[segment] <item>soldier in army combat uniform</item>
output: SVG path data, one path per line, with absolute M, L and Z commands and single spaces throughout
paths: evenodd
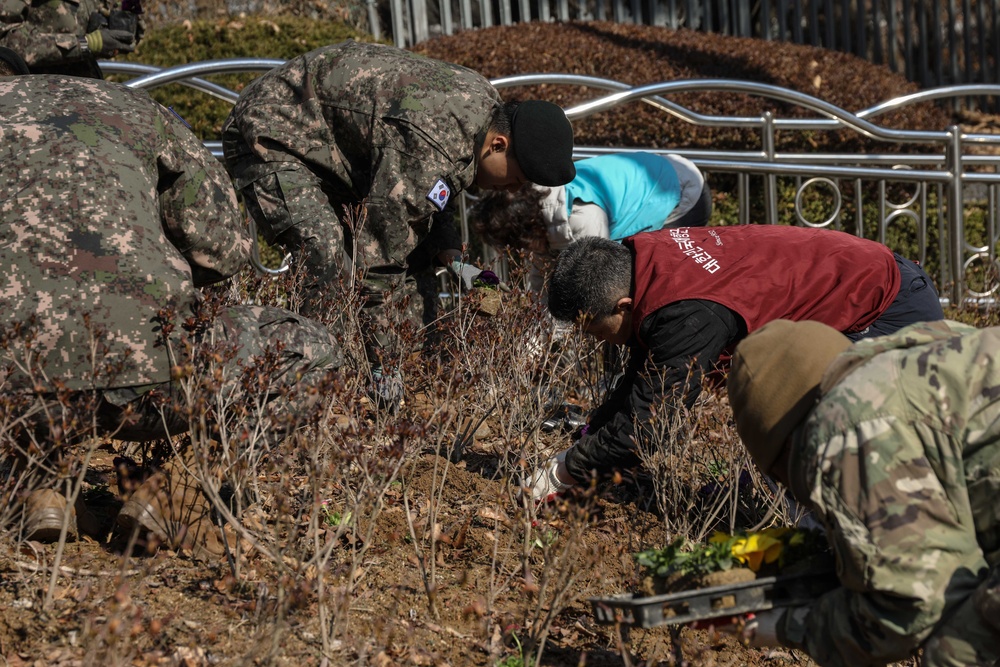
M 436 259 L 446 266 L 461 256 L 459 237 L 450 216 L 458 193 L 470 187 L 515 190 L 528 181 L 549 186 L 561 185 L 573 179 L 572 128 L 559 106 L 538 100 L 505 105 L 489 81 L 471 70 L 388 46 L 349 41 L 308 52 L 259 77 L 243 91 L 223 128 L 223 145 L 227 166 L 251 214 L 269 243 L 276 242 L 292 252 L 302 250 L 313 290 L 347 273 L 363 273 L 366 306 L 381 306 L 383 294 L 398 286 L 407 269 L 406 255 L 436 227 L 450 227 L 450 233 L 437 236 Z M 394 355 L 385 349 L 385 340 L 369 332 L 366 347 L 375 370 Z M 364 205 L 365 213 L 353 223 L 345 217 L 345 209 Z M 453 267 L 464 275 L 473 269 L 459 263 Z
M 0 305 L 6 317 L 0 332 L 3 387 L 8 396 L 25 396 L 13 442 L 4 442 L 23 458 L 37 456 L 36 447 L 69 440 L 58 410 L 74 397 L 94 400 L 97 430 L 125 440 L 151 440 L 187 430 L 188 420 L 160 402 L 173 396 L 177 380 L 171 369 L 191 365 L 182 331 L 203 309 L 204 297 L 198 288 L 225 280 L 246 266 L 252 244 L 240 218 L 235 193 L 224 169 L 182 122 L 144 93 L 102 81 L 48 75 L 0 78 Z M 278 437 L 315 403 L 314 390 L 342 361 L 341 349 L 324 325 L 275 307 L 230 306 L 211 316 L 197 340 L 228 341 L 237 350 L 227 363 L 221 393 L 236 389 L 243 368 L 267 353 L 277 354 L 271 388 L 259 398 L 270 410 L 272 435 Z M 204 497 L 168 471 L 144 484 L 121 509 L 118 526 L 147 530 L 166 540 L 181 534 L 187 548 L 218 552 Z M 54 539 L 67 524 L 73 536 L 75 510 L 57 493 L 38 490 L 26 500 L 24 534 L 37 540 Z M 184 523 L 176 518 L 181 508 L 188 514 Z
M 924 667 L 999 664 L 1000 648 L 1000 371 L 995 363 L 1000 350 L 1000 328 L 976 329 L 953 322 L 918 323 L 896 333 L 851 344 L 845 336 L 821 323 L 774 320 L 746 338 L 736 350 L 727 386 L 739 434 L 758 467 L 785 485 L 797 501 L 811 508 L 822 523 L 837 558 L 837 573 L 841 586 L 807 605 L 760 613 L 742 631 L 757 646 L 781 644 L 802 649 L 822 665 L 859 667 L 903 660 L 921 649 Z
M 103 78 L 96 58 L 110 58 L 120 53 L 128 53 L 134 50 L 142 34 L 141 8 L 138 0 L 82 0 L 78 1 L 58 0 L 0 0 L 0 45 L 11 49 L 23 56 L 33 74 L 51 73 L 92 78 Z

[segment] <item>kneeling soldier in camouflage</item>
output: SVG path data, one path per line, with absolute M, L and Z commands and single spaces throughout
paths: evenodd
M 310 51 L 262 75 L 244 89 L 223 128 L 223 147 L 228 168 L 250 214 L 267 241 L 302 254 L 307 284 L 306 312 L 320 318 L 323 291 L 342 276 L 362 275 L 362 329 L 376 401 L 393 410 L 403 393 L 399 366 L 404 355 L 386 312 L 405 276 L 416 274 L 437 262 L 452 269 L 468 288 L 480 270 L 462 261 L 461 236 L 453 218 L 460 192 L 469 188 L 515 191 L 528 181 L 547 186 L 564 185 L 575 176 L 572 128 L 560 106 L 539 100 L 505 104 L 488 80 L 472 70 L 386 45 L 350 41 Z M 365 214 L 352 221 L 344 212 L 363 205 Z
M 252 244 L 241 223 L 234 191 L 224 169 L 182 122 L 144 93 L 101 81 L 48 75 L 0 78 L 0 132 L 4 178 L 0 182 L 0 306 L 5 314 L 0 355 L 7 422 L 0 443 L 22 463 L 49 468 L 65 446 L 100 433 L 127 441 L 164 438 L 188 429 L 189 417 L 174 410 L 179 375 L 203 370 L 190 342 L 225 341 L 233 352 L 223 363 L 219 394 L 235 391 L 242 371 L 266 355 L 272 370 L 268 389 L 250 389 L 268 417 L 269 436 L 279 437 L 316 403 L 315 387 L 342 363 L 341 349 L 324 326 L 277 307 L 228 306 L 209 313 L 199 287 L 223 281 L 247 265 Z M 203 553 L 220 552 L 217 529 L 208 519 L 209 505 L 188 468 L 175 463 L 140 486 L 120 512 L 118 527 L 147 531 L 177 547 Z M 50 541 L 65 531 L 75 538 L 75 510 L 50 486 L 66 468 L 50 472 L 47 489 L 36 489 L 24 500 L 23 536 Z M 81 423 L 73 407 L 93 406 Z M 200 331 L 189 333 L 200 317 Z
M 878 665 L 906 659 L 922 648 L 922 665 L 996 665 L 1000 659 L 1000 371 L 994 363 L 1000 350 L 1000 328 L 976 329 L 948 321 L 913 325 L 896 333 L 851 344 L 845 336 L 822 323 L 773 320 L 737 346 L 727 387 L 741 438 L 758 467 L 785 485 L 797 500 L 811 508 L 823 524 L 837 558 L 840 587 L 801 607 L 763 612 L 743 630 L 754 645 L 780 644 L 801 649 L 822 665 Z

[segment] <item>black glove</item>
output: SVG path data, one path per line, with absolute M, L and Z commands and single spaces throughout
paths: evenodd
M 91 32 L 86 35 L 86 43 L 90 52 L 100 57 L 108 58 L 122 52 L 129 53 L 134 50 L 134 33 L 123 30 L 114 30 L 107 28 L 102 28 Z

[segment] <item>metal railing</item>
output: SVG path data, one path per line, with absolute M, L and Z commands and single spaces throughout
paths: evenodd
M 608 79 L 555 73 L 511 76 L 492 81 L 498 89 L 537 84 L 583 86 L 607 93 L 565 110 L 570 120 L 577 120 L 629 104 L 646 104 L 694 126 L 752 129 L 759 137 L 759 143 L 744 150 L 721 151 L 610 146 L 575 146 L 575 158 L 632 150 L 679 154 L 692 160 L 712 179 L 712 174 L 727 174 L 736 181 L 737 218 L 741 224 L 786 222 L 807 226 L 840 229 L 891 245 L 892 230 L 902 227 L 917 243 L 917 260 L 926 263 L 930 254 L 935 255 L 937 283 L 947 301 L 993 305 L 1000 289 L 1000 264 L 997 260 L 997 244 L 1000 239 L 1000 135 L 965 133 L 956 125 L 942 131 L 890 129 L 877 124 L 877 118 L 885 112 L 921 102 L 971 95 L 1000 99 L 1000 85 L 951 86 L 900 97 L 857 112 L 847 111 L 810 95 L 767 84 L 724 79 L 673 81 L 634 87 Z M 220 72 L 262 71 L 281 63 L 275 60 L 235 59 L 194 63 L 162 70 L 142 65 L 110 62 L 101 66 L 108 72 L 138 75 L 124 85 L 148 90 L 168 83 L 180 83 L 232 102 L 238 96 L 199 77 Z M 815 118 L 778 118 L 768 111 L 756 116 L 711 116 L 701 114 L 669 100 L 669 95 L 692 92 L 749 95 L 792 104 L 817 114 Z M 905 146 L 903 151 L 857 154 L 780 152 L 776 150 L 775 133 L 851 130 L 878 144 Z M 465 241 L 470 238 L 464 201 L 460 211 Z M 205 143 L 218 157 L 222 149 L 216 140 Z M 966 214 L 982 222 L 974 226 L 966 224 Z M 825 211 L 818 219 L 814 217 L 817 206 Z

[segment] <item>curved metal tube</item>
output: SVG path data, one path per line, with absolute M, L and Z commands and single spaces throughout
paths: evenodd
M 268 275 L 277 276 L 288 271 L 291 267 L 292 255 L 291 253 L 286 254 L 282 261 L 280 266 L 276 269 L 272 269 L 264 265 L 260 257 L 260 250 L 258 240 L 258 234 L 256 224 L 251 216 L 247 216 L 248 222 L 248 230 L 252 240 L 250 261 L 256 271 L 263 275 Z
M 775 128 L 783 130 L 800 129 L 823 130 L 846 126 L 868 137 L 896 142 L 913 141 L 926 143 L 945 139 L 948 133 L 936 131 L 912 131 L 883 128 L 865 120 L 913 104 L 952 97 L 972 95 L 1000 96 L 1000 85 L 974 84 L 947 86 L 897 97 L 856 113 L 852 113 L 810 95 L 768 84 L 730 79 L 696 79 L 657 83 L 634 87 L 615 80 L 585 75 L 532 73 L 497 78 L 490 81 L 499 89 L 518 86 L 548 84 L 583 86 L 615 92 L 565 110 L 571 119 L 583 118 L 631 101 L 640 101 L 691 124 L 707 127 L 736 127 L 759 128 L 764 126 L 763 117 L 707 116 L 665 99 L 658 93 L 701 92 L 722 91 L 756 95 L 795 104 L 830 117 L 817 119 L 774 119 Z M 198 77 L 198 75 L 269 70 L 285 63 L 284 59 L 236 58 L 204 61 L 165 68 L 126 62 L 102 61 L 102 67 L 108 72 L 140 75 L 123 85 L 147 90 L 171 83 L 186 85 L 233 104 L 238 98 L 238 93 Z M 962 134 L 963 141 L 979 143 L 1000 143 L 1000 135 Z
M 237 93 L 223 86 L 196 77 L 175 81 L 180 85 L 186 86 L 232 104 L 239 97 Z M 133 63 L 118 63 L 110 61 L 106 64 L 102 60 L 102 70 L 111 74 L 133 74 L 139 77 L 164 71 L 171 68 L 161 68 Z M 127 87 L 138 88 L 133 82 L 142 79 L 138 78 L 122 83 Z
M 861 117 L 873 117 L 909 105 L 951 97 L 972 96 L 1000 96 L 1000 85 L 986 84 L 964 84 L 947 86 L 924 90 L 914 93 L 897 97 L 859 112 L 855 115 Z
M 948 86 L 894 98 L 854 114 L 811 96 L 768 84 L 726 79 L 693 79 L 634 87 L 613 80 L 581 75 L 536 73 L 504 77 L 490 81 L 498 88 L 543 84 L 578 85 L 622 92 L 641 90 L 639 100 L 695 125 L 710 127 L 728 126 L 763 127 L 763 119 L 750 117 L 716 117 L 700 114 L 655 94 L 645 93 L 651 89 L 656 92 L 711 92 L 722 89 L 727 91 L 759 95 L 783 100 L 829 115 L 829 111 L 803 102 L 811 99 L 838 112 L 829 119 L 774 119 L 774 126 L 780 130 L 831 130 L 845 125 L 844 119 L 853 118 L 864 120 L 906 106 L 932 100 L 971 95 L 1000 96 L 1000 86 L 981 84 Z M 613 96 L 602 97 L 566 110 L 572 120 L 606 110 L 621 102 L 634 101 L 635 94 L 617 98 Z M 963 140 L 981 143 L 1000 143 L 1000 135 L 967 134 L 963 136 Z M 874 136 L 891 141 L 934 141 L 946 137 L 945 132 L 929 132 L 936 136 L 911 139 Z M 611 99 L 615 100 L 604 107 L 584 113 L 584 108 L 590 105 L 602 104 Z M 788 91 L 800 99 L 789 99 L 772 93 Z M 881 128 L 888 132 L 905 132 Z
M 640 86 L 589 101 L 566 110 L 567 117 L 571 119 L 582 118 L 607 110 L 625 102 L 664 92 L 685 92 L 710 90 L 752 94 L 795 104 L 827 116 L 867 137 L 897 142 L 935 142 L 944 140 L 947 136 L 946 132 L 908 131 L 883 128 L 863 119 L 839 107 L 809 95 L 769 84 L 725 79 L 707 79 L 703 80 L 686 80 Z
M 550 84 L 573 85 L 613 91 L 632 91 L 633 86 L 614 80 L 584 75 L 562 74 L 525 74 L 492 79 L 491 83 L 498 89 L 527 85 Z M 740 126 L 759 127 L 763 125 L 761 117 L 714 117 L 700 114 L 657 95 L 652 95 L 638 100 L 692 124 L 708 126 L 736 125 Z
M 133 63 L 119 63 L 112 61 L 102 61 L 102 69 L 109 73 L 138 74 L 139 76 L 123 83 L 126 87 L 148 90 L 172 83 L 177 83 L 198 90 L 218 99 L 234 104 L 240 94 L 225 87 L 200 78 L 196 75 L 257 71 L 267 71 L 286 62 L 282 60 L 270 59 L 225 59 L 192 63 L 165 68 L 161 68 Z
M 236 98 L 237 94 L 229 89 L 200 78 L 192 78 L 176 82 L 179 84 L 204 93 L 221 100 L 233 103 Z M 116 65 L 123 65 L 127 67 L 109 67 L 102 65 L 102 70 L 111 74 L 119 73 L 140 76 L 161 71 L 163 69 L 134 63 L 116 63 Z M 134 87 L 129 80 L 121 85 L 128 87 Z

